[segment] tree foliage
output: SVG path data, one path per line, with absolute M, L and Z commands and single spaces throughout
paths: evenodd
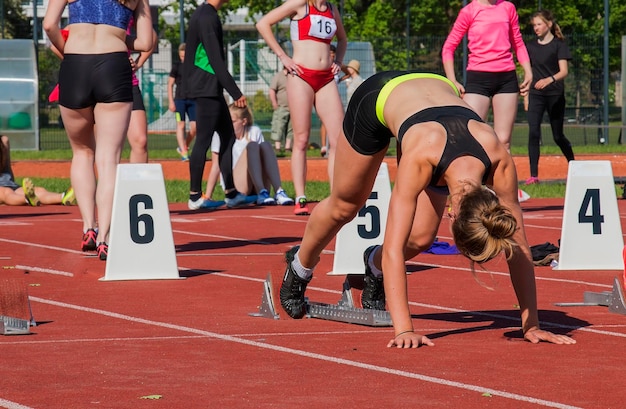
M 0 30 L 2 31 L 0 37 L 6 39 L 21 39 L 32 38 L 32 28 L 27 17 L 22 10 L 22 2 L 19 0 L 1 0 L 2 4 L 0 5 L 2 12 L 0 19 Z
M 333 2 L 342 12 L 343 21 L 349 40 L 372 41 L 384 50 L 378 58 L 399 61 L 407 58 L 406 51 L 407 37 L 443 36 L 447 35 L 461 7 L 472 0 L 338 0 Z M 540 8 L 552 10 L 562 30 L 568 36 L 575 35 L 604 36 L 604 3 L 596 0 L 578 0 L 574 2 L 563 0 L 512 0 L 518 10 L 522 32 L 528 36 L 533 35 L 530 18 L 533 13 Z M 619 69 L 620 61 L 621 35 L 626 32 L 626 4 L 619 0 L 609 0 L 609 40 L 611 57 L 610 62 L 612 69 Z M 225 12 L 248 6 L 250 13 L 250 20 L 254 21 L 254 15 L 262 15 L 280 4 L 280 0 L 260 0 L 253 2 L 241 0 L 232 0 L 224 6 Z M 587 58 L 597 58 L 588 54 Z M 400 46 L 400 49 L 390 48 Z M 415 54 L 415 48 L 410 52 Z

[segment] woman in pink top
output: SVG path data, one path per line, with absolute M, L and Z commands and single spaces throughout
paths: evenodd
M 442 59 L 446 76 L 455 84 L 460 91 L 464 100 L 485 120 L 491 103 L 493 112 L 494 130 L 504 145 L 509 149 L 513 126 L 516 118 L 519 92 L 524 95 L 528 92 L 532 78 L 532 73 L 529 56 L 522 38 L 518 22 L 519 18 L 514 5 L 506 0 L 474 0 L 460 10 L 454 25 L 443 46 Z M 465 87 L 457 81 L 454 70 L 454 53 L 466 33 L 468 40 L 469 55 L 467 69 L 467 79 Z M 524 78 L 521 84 L 517 82 L 516 67 L 511 50 L 515 51 L 517 60 L 524 70 Z

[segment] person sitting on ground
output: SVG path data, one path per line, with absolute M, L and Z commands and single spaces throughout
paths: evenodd
M 233 176 L 236 190 L 246 195 L 257 194 L 256 204 L 261 205 L 294 205 L 294 200 L 287 195 L 282 186 L 277 159 L 274 151 L 270 143 L 265 141 L 260 128 L 253 124 L 253 117 L 249 107 L 238 107 L 231 103 L 229 109 L 235 132 L 235 141 L 233 147 Z M 213 162 L 207 185 L 207 192 L 205 201 L 212 202 L 211 198 L 219 175 L 219 163 L 215 160 L 220 148 L 220 140 L 218 135 L 214 134 L 211 146 Z M 269 187 L 274 187 L 275 197 L 270 196 Z M 204 205 L 203 208 L 216 206 Z
M 280 301 L 283 308 L 291 317 L 302 318 L 306 312 L 305 291 L 322 252 L 343 226 L 355 217 L 370 195 L 379 169 L 392 138 L 396 138 L 401 155 L 391 196 L 383 245 L 370 247 L 364 251 L 365 272 L 362 306 L 371 309 L 389 309 L 395 333 L 387 347 L 410 348 L 435 345 L 428 337 L 415 332 L 409 304 L 405 262 L 431 247 L 447 206 L 455 243 L 460 252 L 469 259 L 472 267 L 502 255 L 506 257 L 513 287 L 518 300 L 523 338 L 533 343 L 544 341 L 560 344 L 576 343 L 569 337 L 540 329 L 534 271 L 530 249 L 526 238 L 521 208 L 517 196 L 517 174 L 513 159 L 492 128 L 481 119 L 460 96 L 459 90 L 451 80 L 435 74 L 398 71 L 385 71 L 368 78 L 355 92 L 348 106 L 337 146 L 335 172 L 330 195 L 315 207 L 307 223 L 301 245 L 291 248 L 286 254 L 287 265 L 280 291 Z
M 70 205 L 75 204 L 75 200 L 74 191 L 71 187 L 66 191 L 62 193 L 51 192 L 42 187 L 35 186 L 30 178 L 24 178 L 21 186 L 16 183 L 11 165 L 10 156 L 10 145 L 8 136 L 2 135 L 0 139 L 0 204 L 11 205 L 25 205 L 38 206 L 39 204 L 50 205 L 59 205 L 57 204 Z

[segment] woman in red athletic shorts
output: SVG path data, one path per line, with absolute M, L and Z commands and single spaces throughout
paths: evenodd
M 287 89 L 288 101 L 293 129 L 294 139 L 291 161 L 293 181 L 296 195 L 295 215 L 309 215 L 309 210 L 305 194 L 306 176 L 306 153 L 309 143 L 312 110 L 314 106 L 318 115 L 325 127 L 330 145 L 328 168 L 331 185 L 334 160 L 334 148 L 341 129 L 343 117 L 343 107 L 334 76 L 341 70 L 342 62 L 347 46 L 347 39 L 340 15 L 336 8 L 325 0 L 288 0 L 260 19 L 256 25 L 257 29 L 288 71 Z M 294 55 L 289 58 L 278 42 L 272 31 L 272 26 L 286 18 L 292 19 L 290 29 Z M 337 37 L 336 60 L 331 60 L 330 44 L 333 37 Z

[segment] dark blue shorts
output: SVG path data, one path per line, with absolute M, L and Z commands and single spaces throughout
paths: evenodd
M 176 111 L 176 122 L 185 121 L 186 115 L 190 122 L 191 121 L 196 121 L 196 105 L 195 100 L 191 99 L 176 99 L 174 100 Z

